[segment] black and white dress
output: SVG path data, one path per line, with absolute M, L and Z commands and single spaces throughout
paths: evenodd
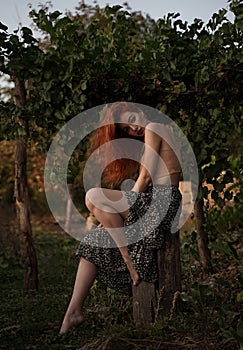
M 126 239 L 128 243 L 128 251 L 136 270 L 139 274 L 140 278 L 148 282 L 155 282 L 157 279 L 157 266 L 156 251 L 163 247 L 165 235 L 175 233 L 179 217 L 182 197 L 178 187 L 171 185 L 155 185 L 150 187 L 144 192 L 123 191 L 126 197 L 129 205 L 129 213 L 124 223 Z M 129 272 L 119 250 L 116 246 L 110 234 L 102 227 L 98 227 L 88 233 L 81 241 L 76 253 L 76 257 L 78 260 L 82 257 L 96 265 L 97 269 L 97 279 L 109 287 L 125 294 L 131 294 L 131 280 Z

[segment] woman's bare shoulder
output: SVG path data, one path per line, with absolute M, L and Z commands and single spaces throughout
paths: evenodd
M 147 130 L 149 134 L 150 133 L 152 132 L 154 134 L 158 137 L 170 144 L 174 144 L 175 142 L 174 134 L 173 133 L 169 125 L 163 124 L 164 123 L 149 122 L 146 126 L 145 130 Z
M 145 140 L 144 138 L 145 143 L 152 144 L 160 144 L 162 137 L 161 136 L 162 132 L 158 127 L 158 123 L 149 122 L 146 126 L 145 129 Z
M 149 122 L 146 126 L 145 130 L 146 129 L 149 130 L 161 136 L 162 138 L 162 136 L 166 130 L 165 125 L 160 123 L 153 122 Z

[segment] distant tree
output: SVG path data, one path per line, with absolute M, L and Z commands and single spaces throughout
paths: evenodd
M 34 76 L 31 67 L 34 67 L 36 58 L 41 52 L 36 44 L 36 40 L 32 36 L 30 29 L 24 27 L 21 31 L 22 36 L 7 33 L 7 27 L 2 24 L 0 26 L 1 32 L 0 43 L 1 41 L 0 62 L 1 73 L 9 75 L 14 85 L 14 99 L 9 101 L 1 102 L 1 120 L 0 139 L 15 139 L 15 180 L 14 193 L 19 229 L 19 235 L 21 247 L 20 253 L 22 262 L 26 268 L 24 283 L 24 289 L 28 290 L 33 289 L 38 289 L 39 284 L 38 277 L 38 271 L 36 254 L 33 242 L 32 229 L 30 219 L 30 206 L 27 179 L 27 147 L 29 136 L 29 115 L 26 109 L 27 97 L 26 83 Z

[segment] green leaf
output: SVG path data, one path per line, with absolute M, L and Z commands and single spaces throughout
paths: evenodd
M 233 192 L 227 191 L 224 193 L 224 199 L 231 200 L 233 197 Z
M 223 177 L 223 180 L 222 180 L 224 184 L 231 183 L 233 183 L 234 182 L 233 175 L 232 171 L 229 170 L 228 169 Z
M 32 30 L 27 27 L 22 27 L 21 30 L 22 31 L 24 35 L 32 35 Z
M 220 197 L 218 197 L 215 201 L 217 205 L 221 208 L 223 208 L 225 204 L 224 199 L 223 199 Z
M 83 91 L 87 89 L 87 81 L 82 81 L 81 84 L 81 88 Z
M 238 325 L 237 326 L 237 334 L 242 340 L 242 345 L 243 343 L 243 322 L 239 321 Z
M 225 186 L 225 184 L 223 183 L 218 182 L 214 182 L 214 189 L 219 192 L 222 192 L 224 190 Z
M 236 297 L 237 301 L 238 302 L 243 302 L 243 290 L 237 294 L 237 299 Z
M 8 27 L 1 22 L 0 23 L 0 30 L 7 31 Z
M 51 21 L 56 20 L 62 13 L 57 10 L 58 11 L 55 11 L 49 14 L 49 17 Z
M 218 191 L 214 190 L 213 190 L 211 194 L 212 199 L 215 201 L 217 201 L 219 197 Z
M 106 14 L 110 15 L 112 14 L 116 14 L 119 10 L 123 8 L 121 5 L 117 5 L 110 7 L 111 6 L 106 6 L 105 10 Z
M 216 178 L 220 175 L 221 171 L 221 164 L 217 163 L 215 164 L 213 164 L 208 167 L 205 168 L 205 171 L 207 178 L 213 179 L 211 178 Z

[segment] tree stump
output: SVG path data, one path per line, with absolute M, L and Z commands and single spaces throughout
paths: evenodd
M 164 247 L 158 251 L 157 255 L 158 257 L 158 281 L 159 301 L 159 305 L 160 311 L 162 315 L 168 315 L 172 311 L 177 311 L 179 308 L 179 299 L 176 300 L 178 294 L 176 293 L 181 291 L 181 276 L 180 255 L 180 251 L 179 232 L 167 235 L 165 240 Z
M 150 283 L 143 281 L 137 286 L 133 288 L 133 317 L 136 324 L 151 324 L 155 322 L 158 315 L 161 314 L 164 316 L 172 313 L 178 311 L 180 304 L 178 296 L 181 289 L 181 278 L 180 257 L 179 236 L 179 232 L 172 234 L 166 234 L 164 245 L 157 253 L 158 269 L 158 283 L 156 284 Z
M 141 281 L 141 282 L 138 286 L 134 286 L 132 287 L 133 299 L 133 317 L 136 324 L 152 324 L 154 321 L 154 316 L 156 305 L 156 291 L 155 286 L 153 283 L 149 283 L 145 281 Z

